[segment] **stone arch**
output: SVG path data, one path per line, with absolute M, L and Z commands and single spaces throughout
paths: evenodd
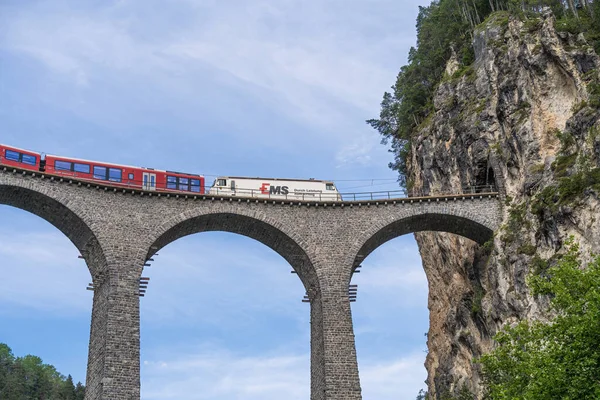
M 465 216 L 437 213 L 427 213 L 401 217 L 396 219 L 384 221 L 366 230 L 364 235 L 354 244 L 349 254 L 349 259 L 347 265 L 351 265 L 353 270 L 372 252 L 377 248 L 387 242 L 395 238 L 405 234 L 426 231 L 446 232 L 456 234 L 472 240 L 480 244 L 483 244 L 493 238 L 494 230 L 483 222 L 478 222 Z
M 98 239 L 85 219 L 72 208 L 68 206 L 68 201 L 54 196 L 40 184 L 37 189 L 14 183 L 4 183 L 0 181 L 0 205 L 6 205 L 21 209 L 37 216 L 48 222 L 64 234 L 80 252 L 84 258 L 92 276 L 95 277 L 107 265 L 103 249 Z
M 197 208 L 178 214 L 161 225 L 151 242 L 147 243 L 148 252 L 147 259 L 162 248 L 180 238 L 197 233 L 215 231 L 221 231 L 237 234 L 251 238 L 265 245 L 283 257 L 293 268 L 302 282 L 311 301 L 311 393 L 311 398 L 319 398 L 320 389 L 325 387 L 325 371 L 323 317 L 320 282 L 316 272 L 315 255 L 311 252 L 305 239 L 280 221 L 266 216 L 263 212 L 250 208 L 246 209 L 240 208 L 231 209 L 226 205 L 215 209 Z
M 429 212 L 423 212 L 427 204 L 412 212 L 408 210 L 397 215 L 377 222 L 366 228 L 364 233 L 352 244 L 344 264 L 345 271 L 353 271 L 375 250 L 384 244 L 398 237 L 406 234 L 426 231 L 443 232 L 456 234 L 482 244 L 493 238 L 495 226 L 494 222 L 483 216 L 474 215 L 470 211 L 473 200 L 463 200 L 460 207 L 453 202 L 456 207 L 444 210 L 443 203 L 423 203 L 432 205 L 434 209 Z M 430 278 L 427 271 L 423 271 L 429 283 Z M 357 350 L 357 360 L 360 352 Z
M 304 242 L 301 237 L 285 228 L 283 224 L 258 212 L 249 212 L 241 213 L 238 209 L 234 212 L 226 210 L 220 211 L 201 209 L 195 209 L 180 214 L 172 218 L 160 227 L 152 243 L 148 245 L 148 259 L 161 248 L 182 237 L 197 233 L 213 231 L 220 231 L 238 234 L 256 240 L 270 248 L 284 258 L 298 274 L 308 293 L 318 291 L 319 283 L 314 265 Z

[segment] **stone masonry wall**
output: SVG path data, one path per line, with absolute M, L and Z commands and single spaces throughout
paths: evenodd
M 354 268 L 372 251 L 385 242 L 405 233 L 433 230 L 456 233 L 481 243 L 491 238 L 500 221 L 501 206 L 495 195 L 449 196 L 432 199 L 408 199 L 354 203 L 306 203 L 192 196 L 169 196 L 92 186 L 85 183 L 54 180 L 35 174 L 0 170 L 0 202 L 30 211 L 49 221 L 69 237 L 86 260 L 95 286 L 92 316 L 88 366 L 86 400 L 128 400 L 140 398 L 140 362 L 139 299 L 137 289 L 145 260 L 165 245 L 186 235 L 206 231 L 227 231 L 251 237 L 272 248 L 289 262 L 303 282 L 311 302 L 311 400 L 357 400 L 361 397 L 351 312 L 347 291 Z

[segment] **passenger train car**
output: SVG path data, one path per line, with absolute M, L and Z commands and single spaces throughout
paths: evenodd
M 51 155 L 47 155 L 0 144 L 0 165 L 39 172 L 49 175 L 72 178 L 77 180 L 117 187 L 169 193 L 203 194 L 255 198 L 318 201 L 341 201 L 342 199 L 333 182 L 311 179 L 307 180 L 295 179 L 233 177 L 217 177 L 212 187 L 206 189 L 204 176 L 200 175 L 113 164 Z
M 73 178 L 79 180 L 119 187 L 161 192 L 181 192 L 205 194 L 205 178 L 200 175 L 158 170 L 148 168 L 127 166 L 52 155 L 45 155 L 0 144 L 0 165 L 6 165 L 34 171 L 44 172 L 45 174 Z

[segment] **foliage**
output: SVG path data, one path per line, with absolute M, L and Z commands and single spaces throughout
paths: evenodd
M 575 165 L 577 157 L 577 153 L 574 153 L 566 155 L 559 155 L 556 159 L 552 164 L 552 169 L 556 177 L 564 177 L 568 175 L 568 170 Z
M 550 264 L 548 260 L 545 260 L 536 254 L 531 260 L 530 270 L 532 275 L 546 275 Z
M 29 355 L 22 357 L 15 357 L 10 349 L 6 344 L 0 343 L 0 399 L 7 400 L 41 399 L 56 400 L 84 400 L 85 388 L 80 382 L 75 386 L 71 376 L 65 377 L 56 371 L 55 367 L 43 363 L 39 357 Z
M 553 213 L 557 211 L 559 206 L 571 204 L 576 200 L 580 198 L 589 190 L 593 190 L 597 193 L 600 193 L 600 168 L 594 168 L 590 169 L 584 169 L 569 176 L 560 177 L 558 184 L 548 186 L 536 195 L 532 204 L 532 212 L 541 216 L 546 209 Z
M 600 328 L 600 257 L 595 257 L 586 268 L 582 268 L 577 245 L 571 239 L 567 243 L 567 253 L 560 258 L 556 264 L 541 275 L 533 274 L 529 276 L 528 283 L 535 295 L 542 295 L 551 297 L 551 307 L 556 317 L 548 323 L 524 321 L 512 327 L 507 327 L 495 336 L 497 347 L 479 360 L 483 367 L 484 382 L 487 390 L 487 398 L 494 400 L 596 399 L 600 398 L 600 335 L 597 334 Z
M 506 244 L 511 243 L 515 241 L 523 230 L 529 230 L 531 227 L 531 222 L 526 218 L 527 212 L 527 203 L 522 203 L 520 204 L 513 204 L 509 209 L 509 217 L 507 223 L 503 226 L 504 234 L 503 239 Z
M 482 246 L 482 250 L 483 250 L 485 254 L 490 254 L 494 248 L 494 242 L 493 238 L 485 242 Z
M 475 58 L 472 42 L 474 30 L 490 15 L 489 23 L 501 26 L 507 26 L 510 15 L 522 18 L 529 29 L 536 29 L 538 22 L 536 18 L 544 7 L 550 7 L 558 18 L 557 27 L 577 33 L 584 33 L 589 42 L 600 52 L 600 1 L 580 0 L 434 0 L 428 7 L 420 6 L 416 24 L 417 36 L 417 46 L 409 50 L 408 64 L 401 68 L 391 92 L 386 92 L 383 97 L 379 118 L 370 119 L 366 122 L 381 134 L 383 144 L 391 143 L 391 151 L 395 156 L 394 161 L 389 166 L 400 173 L 399 180 L 402 186 L 407 186 L 407 161 L 410 157 L 411 140 L 422 126 L 434 112 L 433 95 L 440 83 L 446 79 L 458 79 L 466 75 L 468 79 L 475 76 L 472 66 Z M 452 77 L 444 77 L 445 67 L 453 53 L 458 63 L 458 69 Z M 592 86 L 590 90 L 595 91 L 597 86 Z
M 471 304 L 471 315 L 474 317 L 482 311 L 482 301 L 485 294 L 483 288 L 479 286 L 475 286 L 473 294 L 473 296 Z
M 588 94 L 589 92 L 589 100 L 587 105 L 593 108 L 600 109 L 600 74 L 598 70 L 592 70 L 586 75 Z M 600 33 L 597 41 L 600 42 Z M 600 49 L 596 50 L 600 53 Z M 600 5 L 598 8 L 600 9 Z
M 464 385 L 453 394 L 447 393 L 441 395 L 440 398 L 442 400 L 475 400 L 476 398 L 466 385 Z
M 536 253 L 537 249 L 538 248 L 534 245 L 529 243 L 523 243 L 516 251 L 520 254 L 529 255 L 527 256 L 532 256 Z

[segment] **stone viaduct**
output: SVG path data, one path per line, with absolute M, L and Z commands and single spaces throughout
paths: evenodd
M 359 400 L 361 396 L 348 287 L 354 269 L 378 246 L 400 235 L 420 231 L 442 231 L 458 234 L 480 243 L 490 239 L 501 221 L 502 207 L 497 194 L 443 196 L 435 198 L 410 198 L 390 200 L 332 203 L 279 201 L 207 196 L 159 195 L 155 193 L 117 189 L 47 176 L 37 173 L 1 168 L 0 173 L 0 203 L 26 210 L 50 222 L 70 239 L 84 257 L 92 277 L 94 288 L 86 386 L 86 400 L 135 400 L 140 398 L 140 330 L 139 283 L 145 261 L 161 248 L 183 236 L 206 231 L 225 231 L 247 236 L 263 243 L 286 259 L 300 278 L 310 299 L 311 341 L 311 400 Z

